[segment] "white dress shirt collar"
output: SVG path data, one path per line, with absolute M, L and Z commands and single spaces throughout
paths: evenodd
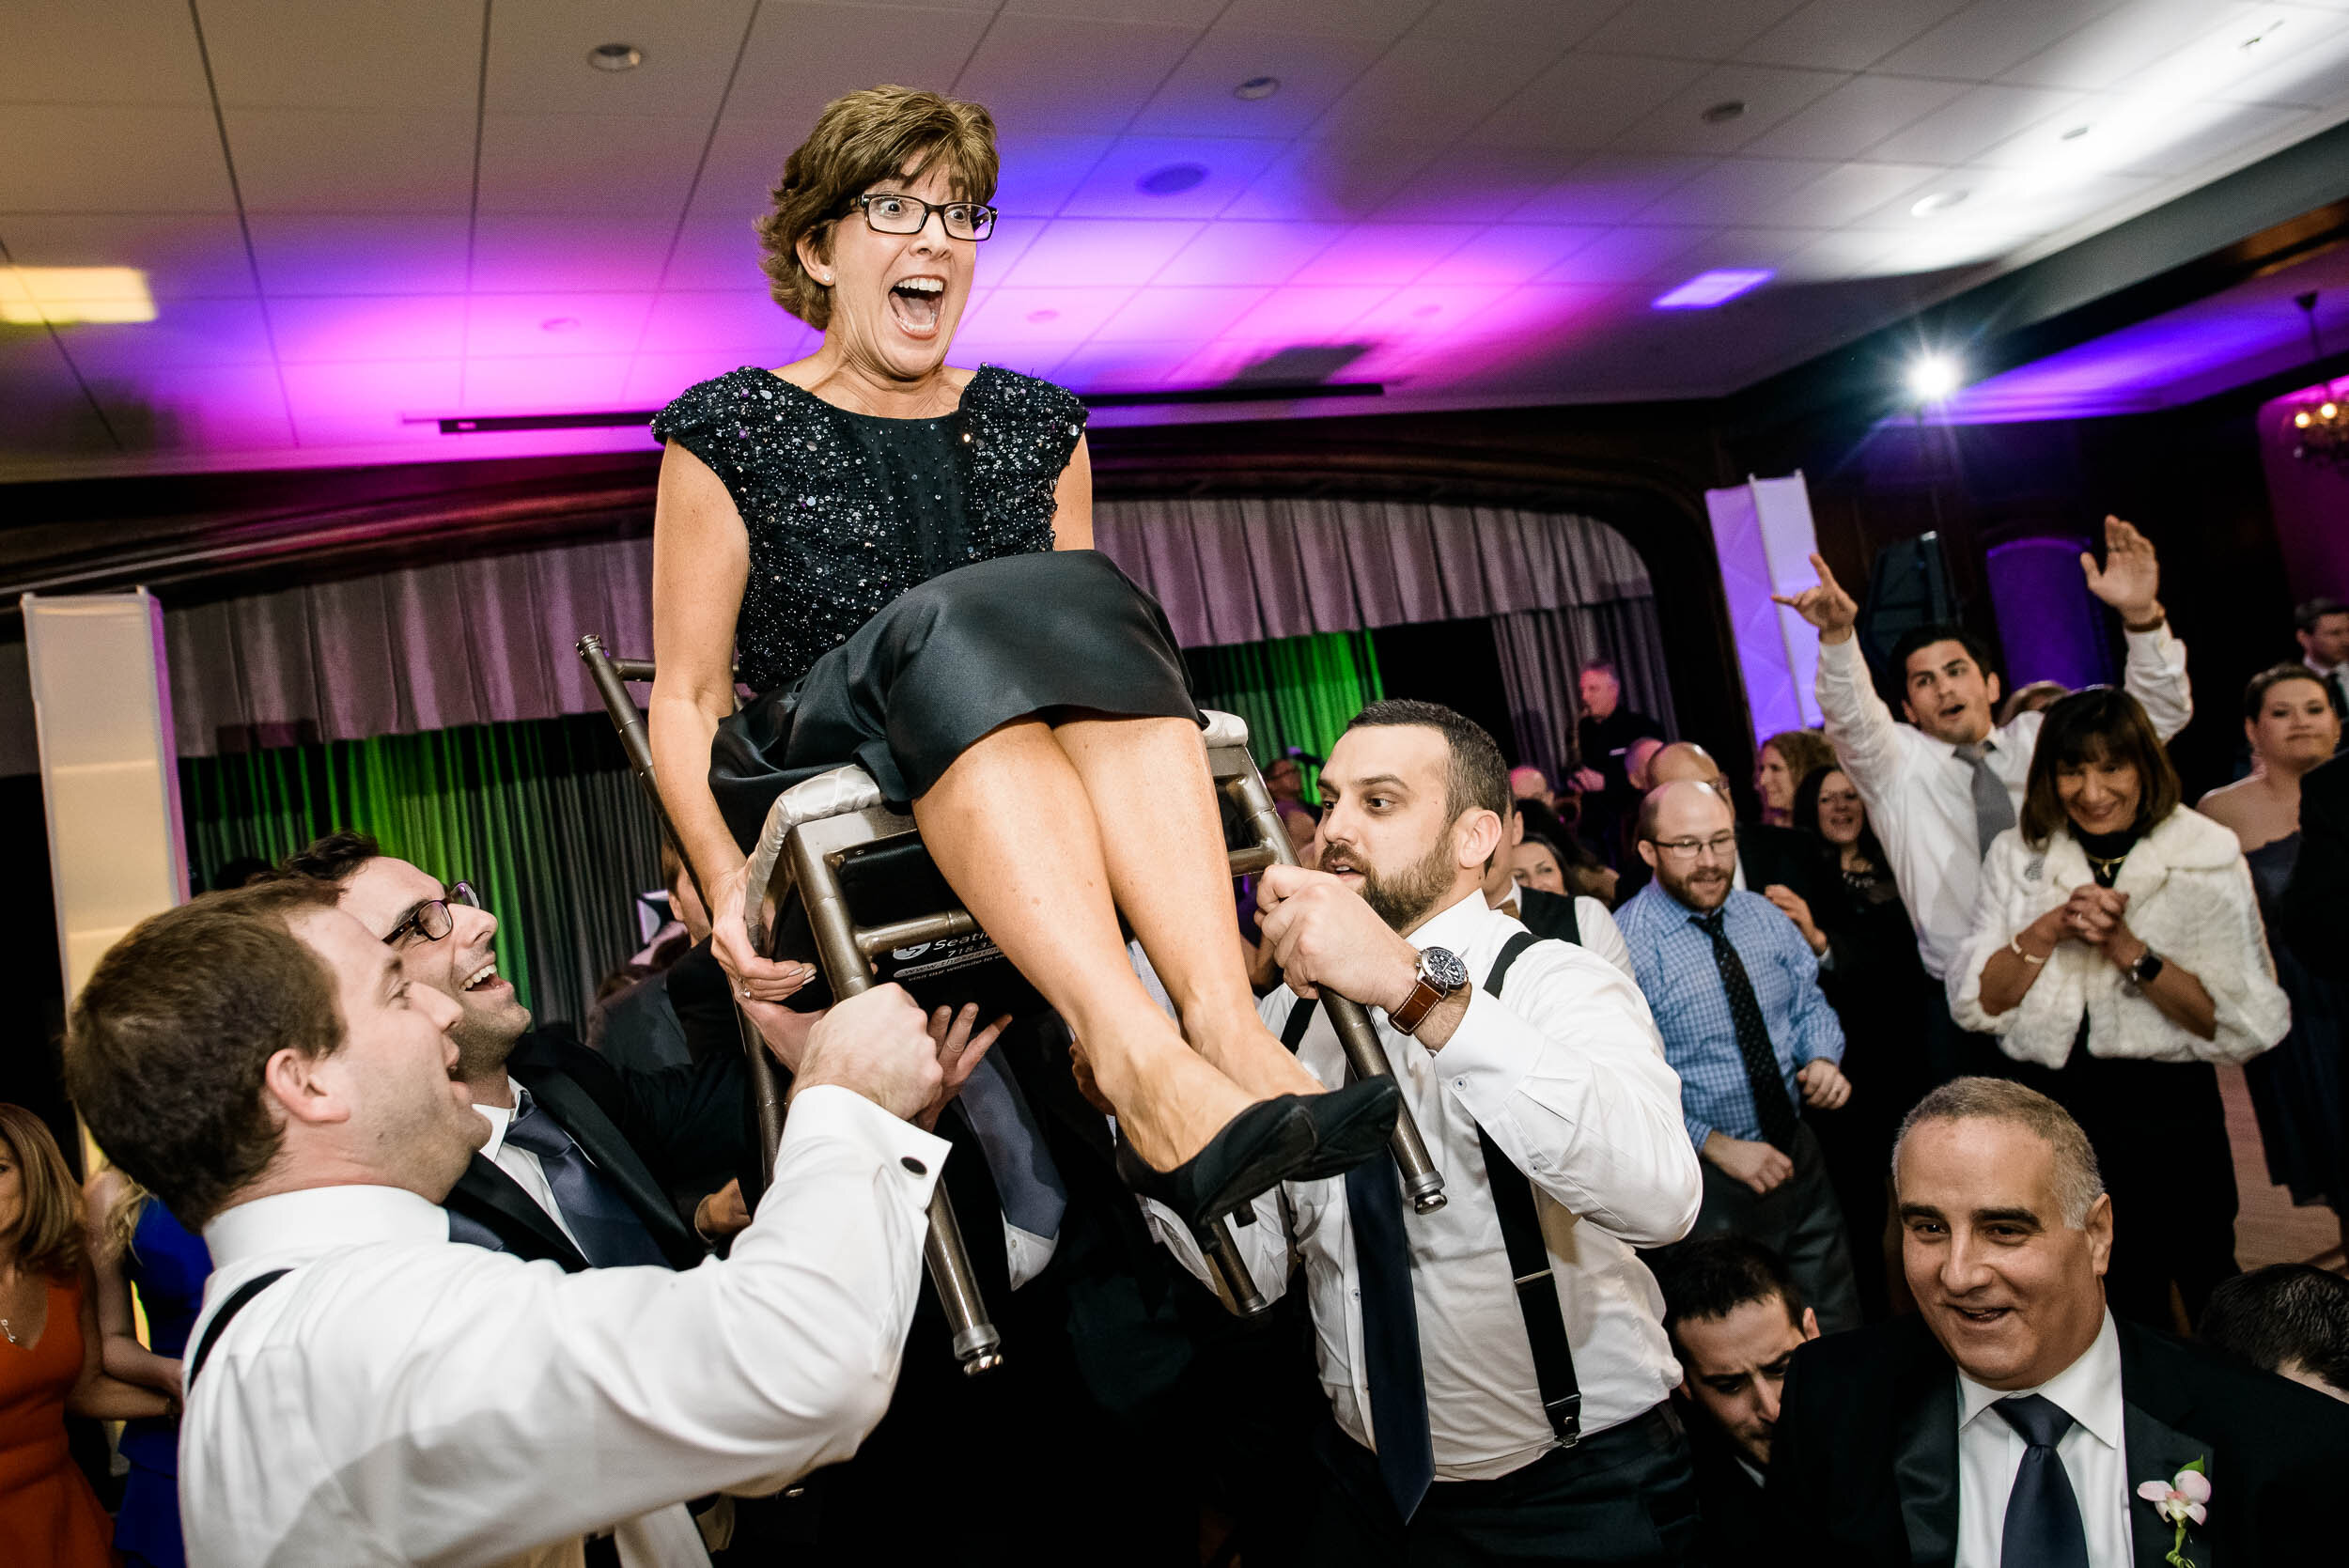
M 376 1242 L 402 1244 L 448 1241 L 446 1212 L 412 1190 L 386 1186 L 338 1185 L 274 1194 L 227 1208 L 204 1228 L 204 1237 L 217 1272 L 250 1259 L 309 1259 L 341 1249 Z
M 1475 942 L 1482 924 L 1490 920 L 1510 918 L 1487 905 L 1481 886 L 1432 916 L 1407 936 L 1407 939 L 1421 952 L 1430 947 L 1440 947 L 1458 955 Z
M 2114 1320 L 2108 1309 L 2097 1337 L 2087 1350 L 2068 1367 L 2037 1388 L 2016 1390 L 1992 1389 L 1959 1372 L 1961 1405 L 1959 1427 L 1962 1431 L 2001 1399 L 2027 1394 L 2041 1395 L 2065 1411 L 2077 1425 L 2116 1452 L 2123 1444 L 2123 1399 L 2120 1351 Z
M 484 1157 L 493 1162 L 497 1160 L 506 1134 L 521 1107 L 521 1091 L 508 1077 L 507 1081 L 508 1107 L 500 1107 L 475 1102 L 474 1108 L 490 1126 L 490 1141 L 479 1151 Z

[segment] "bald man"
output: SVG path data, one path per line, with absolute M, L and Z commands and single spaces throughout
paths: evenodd
M 1815 930 L 1813 905 L 1825 859 L 1818 839 L 1800 830 L 1741 821 L 1735 828 L 1738 854 L 1733 872 L 1733 886 L 1766 895 L 1793 920 L 1797 907 Z M 1704 746 L 1687 740 L 1659 745 L 1644 767 L 1650 789 L 1683 782 L 1708 784 L 1735 810 L 1723 770 Z M 1636 817 L 1626 837 L 1620 893 L 1625 900 L 1645 886 L 1652 873 L 1637 847 Z

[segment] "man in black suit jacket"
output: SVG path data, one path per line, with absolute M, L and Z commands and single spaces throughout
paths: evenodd
M 1700 1500 L 1706 1560 L 1719 1565 L 1766 1559 L 1775 1534 L 1764 1501 L 1786 1372 L 1796 1351 L 1820 1336 L 1817 1322 L 1778 1254 L 1757 1242 L 1732 1234 L 1695 1239 L 1675 1251 L 1659 1282 L 1666 1297 L 1664 1323 L 1684 1375 L 1676 1397 L 1685 1416 Z
M 2349 1411 L 2331 1399 L 2184 1342 L 2112 1318 L 2103 1301 L 2112 1214 L 2085 1136 L 2055 1103 L 2012 1081 L 1964 1078 L 1935 1090 L 1908 1115 L 1894 1155 L 1906 1271 L 1920 1314 L 1807 1344 L 1792 1360 L 1767 1488 L 1777 1549 L 1787 1561 L 1852 1564 L 1999 1563 L 2008 1545 L 2045 1544 L 2032 1563 L 2161 1565 L 2181 1544 L 2176 1529 L 2137 1489 L 2199 1464 L 2211 1488 L 2204 1520 L 2187 1525 L 2180 1554 L 2200 1568 L 2338 1560 L 2340 1477 L 2349 1472 Z
M 2282 899 L 2279 936 L 2317 975 L 2331 975 L 2349 944 L 2349 753 L 2322 763 L 2302 777 L 2299 814 L 2301 846 Z
M 496 969 L 497 918 L 474 903 L 462 883 L 451 888 L 407 862 L 384 855 L 367 835 L 345 832 L 323 838 L 288 860 L 286 871 L 335 884 L 344 908 L 401 954 L 406 980 L 441 990 L 458 1001 L 462 1017 L 451 1032 L 459 1054 L 455 1072 L 494 1128 L 490 1153 L 477 1153 L 445 1202 L 455 1237 L 578 1270 L 599 1264 L 661 1263 L 679 1269 L 696 1266 L 709 1248 L 693 1222 L 716 1223 L 717 1204 L 681 1209 L 674 1194 L 714 1194 L 732 1175 L 742 1135 L 742 1076 L 739 1053 L 721 1053 L 696 1065 L 653 1074 L 624 1073 L 579 1043 L 568 1025 L 532 1031 L 530 1013 Z M 538 1153 L 506 1137 L 522 1120 L 526 1094 L 533 1122 L 544 1118 L 578 1152 Z

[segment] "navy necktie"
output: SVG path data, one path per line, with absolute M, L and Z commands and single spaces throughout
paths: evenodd
M 537 1106 L 527 1090 L 518 1088 L 518 1105 L 506 1134 L 506 1141 L 537 1156 L 562 1219 L 578 1242 L 590 1265 L 599 1267 L 664 1264 L 668 1261 L 641 1218 L 607 1182 L 566 1130 Z
M 982 1058 L 961 1089 L 959 1098 L 996 1186 L 1004 1218 L 1018 1229 L 1046 1240 L 1056 1239 L 1067 1203 L 1066 1189 L 1031 1110 L 1012 1075 L 993 1054 Z
M 1737 1048 L 1746 1071 L 1764 1140 L 1782 1152 L 1792 1153 L 1798 1126 L 1798 1114 L 1788 1093 L 1757 997 L 1741 957 L 1725 930 L 1725 908 L 1689 918 L 1710 939 L 1732 1017 Z
M 2089 1559 L 2079 1505 L 2056 1446 L 2075 1422 L 2070 1415 L 2044 1396 L 2027 1395 L 1999 1400 L 1991 1406 L 2029 1445 L 2009 1494 L 2001 1533 L 2000 1568 L 2088 1568 Z
M 1392 1161 L 1379 1156 L 1346 1172 L 1345 1182 L 1361 1285 L 1366 1378 L 1378 1473 L 1400 1516 L 1408 1523 L 1423 1498 L 1435 1475 L 1431 1437 L 1399 1178 Z

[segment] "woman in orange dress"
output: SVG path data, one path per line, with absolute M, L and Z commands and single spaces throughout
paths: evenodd
M 171 1408 L 165 1396 L 104 1374 L 76 1186 L 52 1134 L 33 1112 L 0 1103 L 0 1561 L 70 1568 L 110 1568 L 112 1523 L 68 1452 L 65 1414 L 112 1420 L 163 1415 Z

